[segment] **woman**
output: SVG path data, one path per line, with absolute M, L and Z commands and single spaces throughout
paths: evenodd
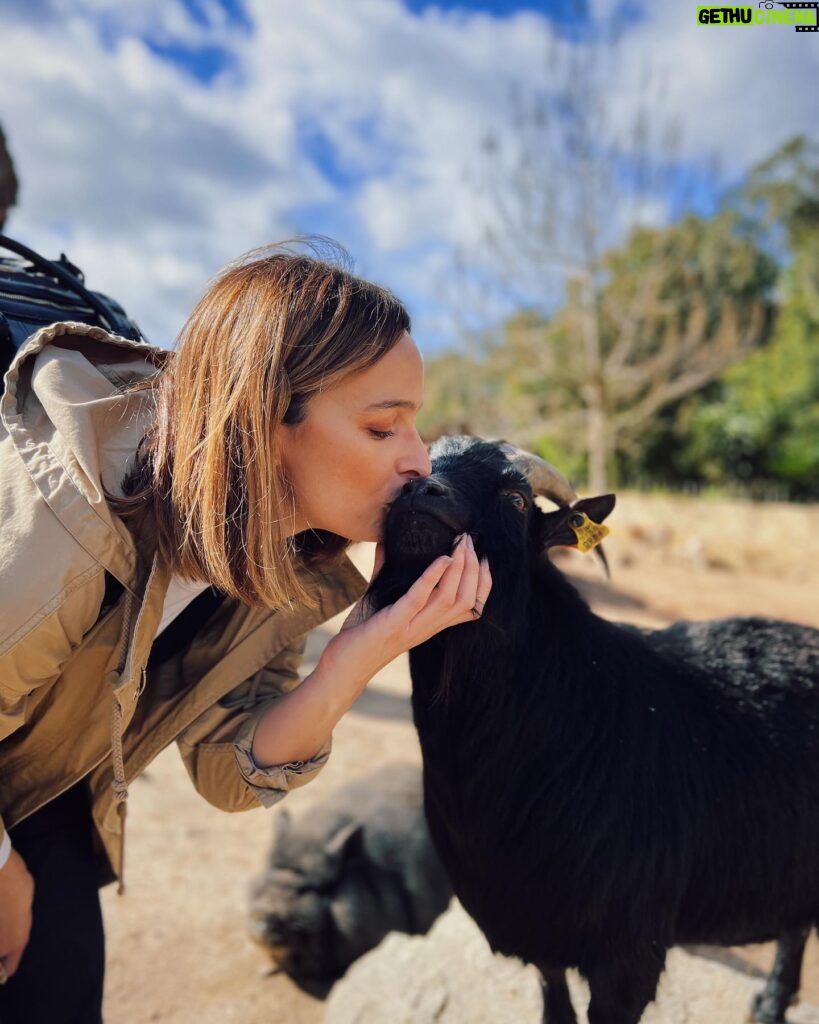
M 297 668 L 307 631 L 361 597 L 365 584 L 344 554 L 350 541 L 378 541 L 385 507 L 406 481 L 431 471 L 414 420 L 422 399 L 422 365 L 405 310 L 391 294 L 319 259 L 269 250 L 253 253 L 227 268 L 208 289 L 186 324 L 173 354 L 117 338 L 83 324 L 56 324 L 37 333 L 21 351 L 6 379 L 0 452 L 0 806 L 5 821 L 0 846 L 0 959 L 9 981 L 0 991 L 1 1024 L 100 1020 L 104 952 L 96 884 L 123 874 L 126 786 L 163 747 L 175 739 L 195 786 L 209 801 L 228 811 L 273 804 L 289 790 L 314 778 L 328 758 L 332 729 L 381 666 L 440 630 L 475 618 L 489 594 L 492 579 L 466 536 L 431 566 L 402 600 L 373 616 L 360 600 L 309 676 L 298 685 Z

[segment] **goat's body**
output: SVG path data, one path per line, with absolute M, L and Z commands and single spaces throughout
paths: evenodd
M 668 948 L 683 943 L 739 944 L 779 937 L 781 958 L 756 1012 L 760 1021 L 779 1021 L 796 988 L 805 936 L 819 914 L 819 630 L 757 618 L 678 624 L 659 632 L 618 625 L 597 617 L 544 554 L 551 546 L 574 544 L 585 522 L 600 523 L 614 506 L 612 495 L 580 500 L 549 514 L 537 508 L 526 480 L 505 457 L 503 446 L 456 437 L 434 446 L 432 478 L 409 483 L 390 508 L 385 533 L 387 560 L 371 591 L 377 607 L 394 601 L 459 532 L 469 532 L 492 569 L 493 587 L 481 620 L 444 631 L 410 652 L 414 714 L 423 753 L 425 810 L 432 837 L 460 900 L 497 951 L 535 963 L 544 975 L 546 1019 L 552 1024 L 570 1024 L 574 1019 L 562 969 L 577 966 L 590 982 L 590 1024 L 636 1024 L 655 992 Z
M 425 806 L 431 833 L 461 900 L 497 951 L 520 957 L 543 968 L 577 966 L 587 977 L 614 964 L 664 956 L 666 948 L 682 943 L 740 944 L 779 937 L 780 932 L 819 920 L 819 815 L 805 810 L 819 801 L 819 632 L 787 623 L 742 619 L 676 625 L 654 634 L 618 626 L 592 615 L 553 567 L 541 568 L 550 577 L 531 595 L 528 620 L 498 645 L 477 642 L 471 627 L 450 631 L 411 653 L 414 712 L 425 764 Z M 439 686 L 435 669 L 446 661 L 456 667 L 446 702 L 430 699 Z M 516 723 L 516 729 L 497 730 L 497 722 Z

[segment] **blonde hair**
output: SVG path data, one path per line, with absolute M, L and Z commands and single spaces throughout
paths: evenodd
M 294 496 L 277 455 L 276 435 L 281 425 L 301 422 L 312 396 L 378 361 L 411 326 L 406 309 L 392 294 L 323 259 L 267 247 L 250 252 L 224 269 L 207 289 L 181 331 L 177 348 L 159 377 L 145 384 L 156 393 L 156 419 L 140 448 L 137 464 L 124 485 L 127 497 L 111 502 L 121 516 L 142 521 L 148 511 L 154 516 L 160 555 L 184 579 L 206 580 L 221 591 L 248 604 L 272 607 L 311 601 L 297 575 L 298 562 L 335 562 L 351 542 L 334 534 L 314 530 L 289 539 L 287 525 L 292 522 Z

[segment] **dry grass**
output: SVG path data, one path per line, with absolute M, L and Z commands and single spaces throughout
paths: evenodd
M 631 492 L 618 493 L 616 508 L 610 519 L 613 532 L 612 545 L 624 565 L 649 557 L 697 570 L 706 568 L 727 571 L 751 571 L 801 582 L 819 579 L 819 505 L 798 505 L 782 503 L 755 503 L 747 501 Z

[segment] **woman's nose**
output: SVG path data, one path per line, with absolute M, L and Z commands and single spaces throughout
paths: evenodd
M 415 477 L 428 477 L 431 473 L 431 464 L 426 446 L 417 432 L 415 432 L 415 437 L 410 449 L 406 454 L 400 472 L 404 475 L 409 475 Z

